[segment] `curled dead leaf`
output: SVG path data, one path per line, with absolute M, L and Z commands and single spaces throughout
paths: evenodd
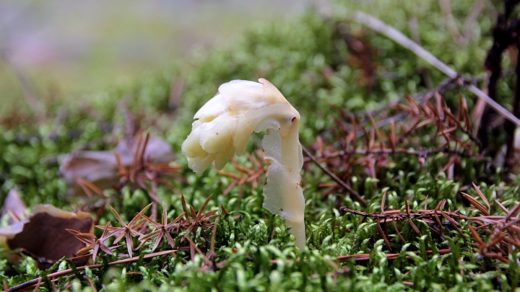
M 47 267 L 62 258 L 72 258 L 80 249 L 84 247 L 84 244 L 70 233 L 66 230 L 71 229 L 86 233 L 93 233 L 93 220 L 89 213 L 81 212 L 76 213 L 64 211 L 50 205 L 39 205 L 34 208 L 33 214 L 28 218 L 8 226 L 0 228 L 0 241 L 12 250 L 21 250 L 35 259 L 38 263 L 40 267 Z M 84 264 L 86 260 L 80 260 L 76 264 Z
M 64 155 L 60 160 L 60 173 L 67 182 L 71 184 L 76 184 L 79 179 L 84 179 L 88 181 L 95 182 L 101 186 L 112 183 L 115 178 L 117 167 L 116 159 L 114 153 L 107 151 L 101 151 L 97 152 L 91 151 L 82 151 Z
M 100 188 L 104 188 L 112 186 L 118 181 L 118 162 L 116 158 L 116 153 L 118 154 L 122 165 L 127 167 L 133 164 L 137 152 L 140 151 L 140 135 L 136 135 L 133 139 L 128 140 L 124 139 L 120 141 L 114 150 L 110 151 L 80 151 L 64 155 L 59 158 L 60 164 L 60 173 L 67 182 L 74 186 L 73 193 L 76 194 L 82 193 L 81 188 L 78 186 L 79 180 L 85 180 L 93 183 Z M 170 145 L 162 139 L 155 137 L 150 137 L 147 142 L 143 158 L 147 161 L 155 163 L 167 163 L 173 160 L 173 155 Z
M 173 160 L 173 154 L 171 150 L 171 146 L 165 141 L 159 138 L 150 135 L 148 139 L 144 155 L 144 159 L 150 162 L 157 163 L 167 163 Z M 136 135 L 133 139 L 129 141 L 125 140 L 120 141 L 116 147 L 115 152 L 119 153 L 122 162 L 124 166 L 130 166 L 134 161 L 135 154 L 140 148 L 139 142 L 142 137 L 141 135 Z

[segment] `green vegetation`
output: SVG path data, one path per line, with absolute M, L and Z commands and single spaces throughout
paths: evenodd
M 100 197 L 89 198 L 69 195 L 69 187 L 59 175 L 58 155 L 81 149 L 110 150 L 123 135 L 126 118 L 120 101 L 125 99 L 131 116 L 140 121 L 140 129 L 160 135 L 171 144 L 176 157 L 177 172 L 155 192 L 170 221 L 183 214 L 182 229 L 172 233 L 178 251 L 174 254 L 139 259 L 123 265 L 109 265 L 114 261 L 127 258 L 125 244 L 116 248 L 113 256 L 100 252 L 96 261 L 100 266 L 61 277 L 52 284 L 55 288 L 76 290 L 87 289 L 91 285 L 108 290 L 181 289 L 192 291 L 219 290 L 396 290 L 512 290 L 520 284 L 519 247 L 500 240 L 484 254 L 481 247 L 494 240 L 494 223 L 473 232 L 478 224 L 473 218 L 489 213 L 504 218 L 518 203 L 520 176 L 490 166 L 492 158 L 480 155 L 477 143 L 471 140 L 471 121 L 463 117 L 475 107 L 477 99 L 460 86 L 445 88 L 429 100 L 407 101 L 406 96 L 418 97 L 437 88 L 445 78 L 410 52 L 392 41 L 348 20 L 347 13 L 355 9 L 364 10 L 416 39 L 426 49 L 482 87 L 483 61 L 491 42 L 490 32 L 497 9 L 485 1 L 475 21 L 468 18 L 474 8 L 474 1 L 451 1 L 453 17 L 464 38 L 451 34 L 438 1 L 377 1 L 378 5 L 355 1 L 336 7 L 334 16 L 324 17 L 312 11 L 297 19 L 263 26 L 247 33 L 235 47 L 195 58 L 195 65 L 143 77 L 135 86 L 93 95 L 89 106 L 49 104 L 47 118 L 35 124 L 33 116 L 17 123 L 14 115 L 2 117 L 0 143 L 0 200 L 13 188 L 18 187 L 27 206 L 48 203 L 67 210 L 85 209 L 95 214 L 94 201 L 109 202 L 126 223 L 151 202 L 149 183 L 143 188 L 126 184 L 120 191 L 108 187 Z M 180 151 L 180 145 L 190 131 L 193 113 L 214 94 L 221 83 L 234 79 L 255 80 L 264 76 L 278 87 L 301 114 L 301 142 L 318 160 L 352 188 L 348 191 L 331 178 L 307 157 L 302 178 L 306 198 L 307 250 L 299 251 L 281 219 L 262 208 L 262 186 L 265 176 L 253 177 L 260 169 L 254 157 L 241 157 L 223 170 L 229 177 L 211 169 L 199 177 L 191 171 Z M 39 276 L 44 277 L 40 289 L 52 287 L 45 275 L 70 267 L 64 260 L 45 270 L 39 270 L 35 260 L 27 256 L 13 264 L 0 254 L 0 281 L 11 287 Z M 179 109 L 171 110 L 171 76 L 183 81 Z M 214 211 L 206 223 L 186 229 L 198 209 L 203 214 Z M 500 86 L 501 97 L 513 95 L 513 77 L 507 74 Z M 99 224 L 119 225 L 114 212 L 100 212 Z M 444 110 L 428 114 L 413 112 L 419 107 L 444 103 Z M 402 217 L 380 217 L 370 215 L 387 210 L 400 210 Z M 152 240 L 133 252 L 142 256 L 152 252 Z M 395 117 L 395 124 L 377 128 L 373 125 L 389 117 Z M 331 155 L 340 150 L 364 150 L 365 154 Z M 405 151 L 383 155 L 374 153 L 383 148 Z M 352 198 L 351 193 L 359 193 L 366 202 L 366 206 Z M 165 239 L 155 251 L 172 249 Z M 417 120 L 425 125 L 405 134 Z M 504 138 L 501 133 L 492 142 L 502 146 Z M 442 117 L 452 112 L 459 123 Z M 512 100 L 504 99 L 500 102 L 509 109 Z M 464 21 L 469 21 L 469 32 L 463 31 Z M 466 193 L 479 202 L 472 202 L 461 193 Z M 460 101 L 467 103 L 467 109 L 460 106 Z

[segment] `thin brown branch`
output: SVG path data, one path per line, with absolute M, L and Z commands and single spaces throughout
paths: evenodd
M 357 149 L 338 151 L 330 153 L 325 156 L 320 156 L 316 159 L 337 157 L 341 156 L 350 155 L 397 155 L 403 154 L 408 155 L 412 155 L 420 157 L 428 157 L 428 156 L 440 153 L 451 154 L 456 155 L 462 157 L 474 157 L 462 151 L 458 150 L 454 150 L 443 147 L 440 147 L 432 149 L 418 149 L 420 150 L 399 148 L 391 149 Z
M 320 163 L 310 152 L 306 147 L 302 146 L 302 149 L 305 155 L 311 159 L 316 165 L 332 179 L 344 188 L 352 197 L 354 199 L 360 203 L 363 207 L 367 207 L 367 203 L 365 199 L 359 195 L 359 193 L 350 187 L 347 183 L 342 180 L 325 166 Z
M 127 264 L 139 261 L 141 259 L 146 259 L 173 254 L 177 252 L 177 250 L 168 250 L 147 254 L 143 256 L 137 256 L 125 259 L 119 260 L 114 261 L 107 264 L 109 266 L 113 266 L 118 265 Z M 77 267 L 73 270 L 72 268 L 48 274 L 46 277 L 50 280 L 53 280 L 65 276 L 69 275 L 74 273 L 74 270 L 79 271 L 83 271 L 88 268 L 89 269 L 97 269 L 101 268 L 105 266 L 104 264 L 91 264 L 93 265 L 88 265 Z M 42 281 L 43 277 L 39 277 L 34 279 L 20 284 L 9 289 L 8 291 L 19 291 L 28 289 L 32 287 Z
M 336 257 L 337 262 L 346 262 L 350 260 L 353 260 L 357 262 L 365 262 L 370 260 L 370 254 L 366 253 L 362 254 L 358 254 L 341 256 Z M 388 260 L 393 260 L 397 259 L 400 255 L 399 253 L 386 253 L 385 255 Z M 447 254 L 451 252 L 451 249 L 441 249 L 437 251 L 439 255 L 443 255 Z M 434 250 L 429 250 L 425 252 L 430 255 L 435 254 L 437 254 Z M 408 256 L 406 256 L 406 258 L 411 258 Z

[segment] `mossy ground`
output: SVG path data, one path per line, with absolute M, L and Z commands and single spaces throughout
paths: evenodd
M 96 287 L 108 290 L 161 289 L 169 291 L 174 287 L 191 291 L 218 290 L 404 290 L 408 289 L 427 290 L 510 290 L 519 285 L 520 275 L 517 250 L 511 253 L 508 264 L 480 256 L 465 222 L 460 222 L 463 235 L 452 229 L 439 239 L 426 224 L 416 223 L 421 232 L 420 237 L 406 224 L 400 227 L 404 241 L 394 233 L 389 233 L 391 245 L 385 243 L 377 229 L 377 223 L 358 216 L 341 214 L 340 207 L 377 212 L 385 195 L 387 208 L 400 209 L 409 201 L 412 210 L 434 208 L 440 200 L 446 199 L 448 209 L 476 216 L 475 210 L 460 196 L 460 191 L 475 182 L 491 202 L 498 199 L 507 209 L 515 206 L 518 200 L 520 178 L 513 176 L 505 183 L 502 170 L 490 170 L 467 157 L 450 180 L 439 167 L 446 158 L 442 154 L 430 157 L 423 166 L 414 156 L 399 156 L 376 180 L 358 169 L 350 179 L 350 183 L 368 202 L 366 209 L 341 190 L 325 195 L 319 184 L 332 181 L 312 163 L 307 164 L 303 178 L 306 201 L 307 251 L 298 250 L 280 218 L 272 216 L 262 208 L 262 189 L 247 184 L 222 194 L 233 181 L 211 169 L 199 177 L 189 169 L 180 151 L 180 145 L 189 132 L 194 111 L 215 93 L 218 85 L 229 80 L 266 78 L 276 85 L 302 115 L 301 140 L 303 145 L 311 146 L 321 134 L 329 143 L 341 110 L 355 115 L 383 107 L 388 103 L 429 90 L 440 84 L 444 77 L 397 44 L 346 20 L 345 11 L 361 9 L 381 18 L 409 35 L 416 35 L 420 44 L 459 71 L 471 76 L 483 76 L 482 63 L 491 42 L 490 31 L 497 9 L 487 2 L 472 29 L 468 42 L 457 43 L 446 29 L 444 17 L 437 1 L 377 1 L 377 5 L 354 3 L 337 5 L 334 16 L 325 18 L 312 11 L 299 19 L 263 26 L 246 34 L 234 48 L 195 58 L 195 65 L 181 67 L 142 78 L 135 86 L 91 96 L 93 102 L 87 106 L 50 105 L 49 118 L 40 124 L 25 123 L 3 127 L 0 136 L 0 200 L 15 186 L 20 189 L 27 206 L 48 203 L 70 211 L 81 207 L 82 200 L 67 195 L 67 185 L 58 175 L 57 155 L 80 149 L 111 149 L 115 141 L 114 130 L 125 121 L 117 107 L 119 100 L 126 98 L 131 112 L 142 117 L 142 129 L 164 136 L 172 146 L 181 169 L 173 187 L 160 187 L 158 195 L 170 219 L 182 214 L 181 193 L 196 209 L 211 195 L 207 210 L 218 210 L 214 262 L 221 264 L 212 270 L 204 269 L 205 263 L 202 256 L 191 258 L 189 252 L 113 267 L 85 271 Z M 150 201 L 145 191 L 126 188 L 119 193 L 112 190 L 105 191 L 115 209 L 128 221 Z M 28 257 L 14 265 L 2 257 L 0 261 L 0 280 L 10 287 L 46 273 L 37 269 L 34 261 Z M 375 68 L 370 85 L 363 79 L 367 69 L 348 61 L 357 57 L 348 47 L 338 27 L 368 44 L 373 53 L 368 61 Z M 180 106 L 173 114 L 168 110 L 171 76 L 185 81 Z M 473 6 L 473 1 L 452 1 L 454 18 L 462 26 Z M 57 285 L 75 290 L 90 289 L 86 277 L 70 276 L 57 281 Z M 444 94 L 448 103 L 455 104 L 458 97 L 465 97 L 471 109 L 477 99 L 461 88 Z M 370 261 L 338 263 L 336 256 L 370 253 Z M 206 247 L 210 234 L 200 229 L 192 235 L 195 241 Z M 500 96 L 510 96 L 512 82 L 503 82 Z M 107 212 L 99 223 L 114 222 L 114 217 Z M 253 167 L 245 157 L 238 157 L 238 164 Z M 401 255 L 395 260 L 388 260 L 389 249 Z M 98 262 L 108 262 L 119 257 L 104 255 Z M 438 254 L 439 249 L 452 249 L 449 254 Z M 505 98 L 502 102 L 507 108 L 511 101 Z M 493 202 L 491 212 L 500 212 Z M 495 138 L 498 144 L 504 140 L 502 136 Z M 237 171 L 229 166 L 226 171 Z M 146 246 L 139 252 L 147 253 Z

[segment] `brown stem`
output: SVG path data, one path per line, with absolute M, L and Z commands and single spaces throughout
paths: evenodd
M 316 165 L 332 179 L 338 183 L 341 186 L 357 201 L 364 207 L 368 206 L 366 200 L 361 197 L 358 192 L 351 188 L 347 183 L 342 180 L 332 172 L 325 166 L 320 163 L 310 152 L 307 148 L 302 145 L 302 149 L 305 155 L 311 159 Z
M 370 259 L 370 254 L 366 253 L 364 254 L 359 254 L 340 256 L 336 257 L 336 260 L 340 262 L 345 262 L 351 260 L 353 260 L 357 262 L 364 261 L 369 261 Z M 387 253 L 385 255 L 388 260 L 393 260 L 397 259 L 400 255 L 399 253 Z M 449 249 L 439 249 L 438 254 L 442 255 L 447 254 L 451 252 L 451 249 L 447 248 Z M 430 255 L 436 253 L 432 250 L 427 250 L 426 253 Z M 406 256 L 406 258 L 411 258 L 408 256 Z
M 497 117 L 496 112 L 492 109 L 490 107 L 486 106 L 480 122 L 480 126 L 478 130 L 478 134 L 477 135 L 483 150 L 488 149 L 489 145 L 489 140 L 488 135 L 489 125 L 491 125 L 493 120 Z M 501 66 L 499 61 L 496 67 L 492 70 L 489 78 L 488 87 L 488 95 L 494 100 L 496 100 L 496 90 L 498 81 L 501 75 Z M 491 153 L 492 155 L 495 153 Z
M 368 149 L 357 149 L 341 151 L 337 151 L 323 157 L 317 157 L 317 159 L 324 158 L 330 158 L 347 155 L 399 155 L 397 154 L 413 155 L 421 157 L 426 157 L 434 154 L 443 153 L 456 155 L 462 157 L 475 157 L 462 151 L 454 150 L 443 147 L 438 148 L 414 150 L 416 149 L 405 149 L 401 148 L 391 149 L 376 149 L 372 150 Z
M 507 149 L 505 159 L 505 168 L 511 171 L 516 164 L 515 153 L 515 135 L 516 127 L 514 124 L 507 120 L 504 125 L 505 130 L 506 134 L 506 141 Z M 516 117 L 520 117 L 520 41 L 517 44 L 517 62 L 515 70 L 516 75 L 515 94 L 513 104 L 513 113 Z
M 518 39 L 517 32 L 520 26 L 518 20 L 510 21 L 511 12 L 519 1 L 510 1 L 506 0 L 504 3 L 504 13 L 499 14 L 492 31 L 493 39 L 493 43 L 487 54 L 485 62 L 485 67 L 490 73 L 488 88 L 488 94 L 491 99 L 497 100 L 497 86 L 502 74 L 502 57 L 504 53 L 511 45 L 518 44 Z M 479 140 L 482 142 L 483 149 L 490 148 L 488 137 L 489 126 L 496 117 L 497 113 L 488 107 L 486 107 L 482 116 L 478 133 Z M 519 115 L 513 108 L 512 119 L 506 119 L 504 126 L 506 132 L 506 136 L 508 148 L 508 154 L 512 156 L 509 145 L 513 145 L 515 125 L 520 127 L 517 123 L 513 123 L 513 119 L 518 119 Z M 493 157 L 496 153 L 497 149 L 488 149 Z M 518 90 L 516 90 L 514 104 L 518 98 Z M 507 169 L 508 164 L 507 159 L 504 164 Z M 518 77 L 517 78 L 517 84 L 516 88 L 518 88 Z M 496 129 L 492 134 L 497 134 Z M 518 76 L 518 65 L 516 71 Z

